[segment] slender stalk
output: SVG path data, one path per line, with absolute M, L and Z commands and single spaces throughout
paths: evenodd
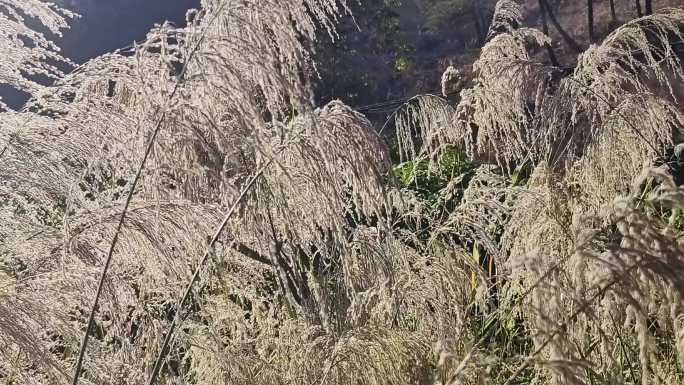
M 637 12 L 638 17 L 642 17 L 643 15 L 643 13 L 640 0 L 635 0 L 635 4 Z
M 216 230 L 202 258 L 197 265 L 190 281 L 179 304 L 174 318 L 167 332 L 164 340 L 157 356 L 148 385 L 154 384 L 159 374 L 173 334 L 178 324 L 182 310 L 190 297 L 194 283 L 198 280 L 200 272 L 211 254 L 215 245 L 228 222 L 233 215 L 244 198 L 256 181 L 263 173 L 266 168 L 273 162 L 272 158 L 255 173 L 242 190 L 240 194 L 235 200 L 221 223 Z
M 615 4 L 614 0 L 609 0 L 610 10 L 611 16 L 611 20 L 613 23 L 617 22 L 617 17 L 616 13 Z
M 85 353 L 89 339 L 90 331 L 93 326 L 94 319 L 106 276 L 113 257 L 113 252 L 116 245 L 129 207 L 148 158 L 165 117 L 165 112 L 163 112 L 155 127 L 144 154 L 126 199 L 124 207 L 122 211 L 104 264 L 102 268 L 96 293 L 92 304 L 85 332 L 81 344 L 72 382 L 72 385 L 77 385 L 79 381 Z
M 615 334 L 617 336 L 622 353 L 623 356 L 628 366 L 631 377 L 634 384 L 638 383 L 636 375 L 635 375 L 633 367 L 627 351 L 626 345 L 621 335 L 622 334 L 620 329 L 617 325 L 613 316 L 611 312 L 608 313 L 610 317 Z
M 113 258 L 113 254 L 131 202 L 140 179 L 159 132 L 166 117 L 166 107 L 161 112 L 160 116 L 156 123 L 146 147 L 145 152 L 138 168 L 136 174 L 129 191 L 113 237 L 111 242 L 105 262 L 102 268 L 96 292 L 91 308 L 85 332 L 81 343 L 72 381 L 72 385 L 77 385 L 79 381 L 82 370 L 83 362 L 89 339 L 90 333 L 94 323 L 94 319 L 106 277 Z M 189 54 L 178 77 L 178 79 L 166 102 L 166 106 L 173 100 L 185 78 L 187 71 L 188 65 L 198 50 L 205 37 L 205 29 Z M 207 23 L 207 28 L 211 25 L 221 12 L 226 3 L 224 3 L 213 18 Z M 159 112 L 159 107 L 155 112 Z
M 287 263 L 282 256 L 282 242 L 278 237 L 269 208 L 267 208 L 267 216 L 272 236 L 270 255 L 273 265 L 276 269 L 279 282 L 281 289 L 289 304 L 290 311 L 293 312 L 301 305 L 304 297 L 302 290 L 299 289 L 299 284 L 302 280 L 301 277 L 297 277 L 295 273 L 292 269 L 288 268 Z

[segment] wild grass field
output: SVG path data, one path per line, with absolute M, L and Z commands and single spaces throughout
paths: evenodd
M 160 25 L 151 30 L 143 43 L 75 65 L 52 42 L 77 14 L 41 0 L 0 0 L 0 82 L 31 96 L 20 110 L 3 105 L 0 115 L 0 384 L 346 384 L 350 385 L 453 384 L 684 384 L 684 113 L 682 106 L 684 7 L 644 9 L 581 52 L 572 65 L 553 62 L 566 57 L 557 42 L 529 22 L 527 1 L 498 0 L 470 76 L 455 65 L 442 75 L 443 95 L 416 95 L 400 106 L 382 128 L 339 100 L 317 107 L 312 89 L 318 75 L 313 51 L 320 36 L 336 37 L 338 22 L 351 16 L 344 0 L 202 0 L 202 8 L 188 12 L 186 26 Z M 620 8 L 634 5 L 614 0 Z

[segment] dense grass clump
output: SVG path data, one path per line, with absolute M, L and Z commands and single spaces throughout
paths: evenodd
M 684 119 L 677 92 L 684 76 L 676 43 L 683 41 L 684 10 L 671 8 L 628 22 L 582 54 L 573 70 L 546 65 L 534 53 L 549 47 L 550 37 L 523 24 L 524 10 L 513 0 L 500 0 L 471 81 L 458 81 L 459 96 L 449 101 L 434 95 L 417 95 L 392 114 L 393 139 L 380 136 L 367 118 L 338 100 L 319 108 L 312 103 L 312 50 L 318 32 L 335 36 L 336 21 L 347 12 L 344 2 L 329 0 L 203 0 L 201 9 L 188 12 L 186 26 L 160 25 L 131 51 L 103 55 L 64 75 L 50 65 L 61 58 L 44 36 L 30 30 L 16 14 L 33 14 L 51 30 L 59 31 L 73 15 L 56 6 L 35 0 L 4 2 L 4 28 L 37 42 L 30 49 L 10 38 L 6 45 L 22 52 L 0 68 L 3 81 L 33 96 L 19 112 L 6 108 L 0 116 L 0 380 L 8 384 L 451 384 L 681 384 L 684 380 L 684 198 L 679 170 Z M 49 85 L 30 82 L 27 67 L 57 79 Z M 453 68 L 444 79 L 452 81 L 461 74 Z

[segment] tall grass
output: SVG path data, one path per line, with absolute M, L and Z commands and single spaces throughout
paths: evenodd
M 500 0 L 471 85 L 454 68 L 444 77 L 459 94 L 455 106 L 435 95 L 416 96 L 394 114 L 398 147 L 388 146 L 365 117 L 337 100 L 318 109 L 312 104 L 313 51 L 317 32 L 335 35 L 335 22 L 346 13 L 345 4 L 328 0 L 203 0 L 201 9 L 188 12 L 186 27 L 158 26 L 134 49 L 96 58 L 47 86 L 12 79 L 25 76 L 20 59 L 3 80 L 34 95 L 24 109 L 0 113 L 0 379 L 3 383 L 54 384 L 77 380 L 87 384 L 680 384 L 684 379 L 684 244 L 684 192 L 679 185 L 682 114 L 677 92 L 684 74 L 675 44 L 681 39 L 684 10 L 671 8 L 628 22 L 582 55 L 571 73 L 540 62 L 535 51 L 550 44 L 544 33 L 523 26 L 523 9 L 512 0 Z M 37 2 L 8 2 L 7 9 L 39 13 L 47 27 L 64 28 L 69 12 Z M 25 35 L 23 21 L 17 18 L 4 27 Z M 27 36 L 48 50 L 38 34 Z

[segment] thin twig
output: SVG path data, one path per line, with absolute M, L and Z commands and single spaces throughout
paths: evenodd
M 145 153 L 137 171 L 129 192 L 122 212 L 121 213 L 105 262 L 102 268 L 97 290 L 92 304 L 84 336 L 80 347 L 79 354 L 73 378 L 72 385 L 77 385 L 80 377 L 83 361 L 89 338 L 90 330 L 93 326 L 95 313 L 96 313 L 99 300 L 104 284 L 105 279 L 113 256 L 113 252 L 116 245 L 131 201 L 145 165 L 151 151 L 157 135 L 160 130 L 161 124 L 164 119 L 165 113 L 163 112 L 148 143 Z

